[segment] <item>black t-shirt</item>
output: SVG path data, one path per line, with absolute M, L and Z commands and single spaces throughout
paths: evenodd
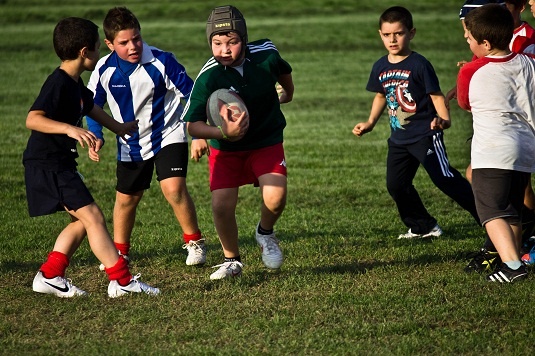
M 64 71 L 58 68 L 45 81 L 38 96 L 29 111 L 40 110 L 45 112 L 46 117 L 60 122 L 64 122 L 74 126 L 82 127 L 82 118 L 91 111 L 94 105 L 92 92 L 86 88 L 81 78 L 76 82 Z M 76 168 L 77 148 L 77 141 L 64 134 L 48 134 L 32 130 L 23 158 L 24 165 L 29 165 L 51 171 L 71 170 Z
M 409 56 L 399 63 L 390 63 L 387 56 L 382 57 L 373 66 L 366 89 L 370 91 L 385 94 L 387 103 L 386 107 L 390 121 L 391 133 L 390 140 L 397 144 L 410 144 L 418 141 L 424 137 L 433 135 L 435 131 L 431 130 L 430 124 L 437 113 L 429 94 L 440 92 L 439 80 L 430 62 L 418 53 L 412 52 Z

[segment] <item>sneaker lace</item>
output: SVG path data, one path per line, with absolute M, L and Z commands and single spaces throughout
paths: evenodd
M 203 252 L 203 245 L 205 240 L 204 238 L 202 239 L 196 240 L 192 240 L 182 246 L 183 249 L 187 249 L 189 251 L 193 251 L 197 254 L 202 254 Z
M 158 290 L 158 288 L 152 287 L 145 283 L 138 280 L 141 276 L 141 274 L 139 273 L 132 277 L 132 281 L 134 281 L 134 283 L 137 283 L 142 291 L 149 291 L 153 294 L 157 294 L 156 293 Z
M 278 251 L 279 249 L 279 240 L 275 237 L 265 237 L 264 239 L 265 245 L 264 243 L 264 247 L 266 254 L 270 254 Z

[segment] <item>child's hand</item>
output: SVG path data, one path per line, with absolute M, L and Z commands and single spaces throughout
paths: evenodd
M 468 61 L 462 60 L 458 62 L 457 61 L 457 66 L 460 67 L 464 66 L 467 62 L 468 64 Z
M 67 130 L 66 135 L 78 141 L 81 147 L 85 148 L 84 142 L 86 143 L 88 147 L 94 147 L 96 143 L 97 139 L 97 138 L 92 132 L 82 128 L 75 126 L 70 126 Z
M 449 90 L 445 96 L 445 104 L 447 109 L 450 110 L 450 102 L 452 99 L 456 99 L 457 95 L 457 87 L 456 85 L 450 90 Z
M 234 142 L 239 140 L 244 137 L 249 127 L 249 118 L 246 112 L 242 112 L 236 121 L 229 120 L 230 116 L 227 109 L 222 116 L 223 120 L 222 125 L 222 129 L 228 138 L 229 141 Z
M 210 154 L 209 148 L 206 140 L 204 139 L 192 139 L 190 152 L 191 150 L 191 158 L 197 162 L 199 162 L 200 159 L 205 153 L 208 157 Z
M 276 89 L 279 96 L 279 103 L 281 103 L 281 104 L 290 102 L 292 100 L 287 94 L 286 90 L 279 84 L 277 84 Z
M 126 140 L 126 135 L 127 135 L 131 136 L 137 132 L 138 128 L 138 121 L 140 120 L 136 120 L 130 122 L 120 123 L 118 127 L 117 131 L 113 131 L 124 140 Z
M 352 131 L 354 135 L 360 137 L 366 133 L 370 132 L 373 130 L 373 126 L 368 122 L 361 122 L 356 125 Z
M 98 162 L 100 161 L 100 157 L 98 153 L 98 152 L 101 148 L 103 145 L 103 140 L 99 138 L 98 137 L 94 147 L 89 147 L 88 154 L 89 158 L 93 161 Z
M 432 121 L 431 124 L 431 130 L 435 130 L 439 129 L 444 130 L 449 128 L 450 126 L 451 128 L 451 122 L 448 118 L 448 120 L 442 118 L 437 115 Z

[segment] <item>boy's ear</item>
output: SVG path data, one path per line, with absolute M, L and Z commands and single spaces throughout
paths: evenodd
M 104 41 L 110 51 L 114 51 L 114 47 L 112 42 L 111 42 L 107 39 L 104 40 Z
M 84 47 L 80 50 L 79 54 L 81 58 L 87 58 L 88 47 Z
M 414 37 L 416 33 L 416 28 L 412 28 L 409 32 L 409 37 L 411 41 Z

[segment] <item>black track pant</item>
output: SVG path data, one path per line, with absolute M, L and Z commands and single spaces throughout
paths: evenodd
M 388 140 L 387 171 L 387 190 L 394 200 L 401 218 L 405 225 L 410 228 L 413 233 L 423 234 L 428 232 L 437 224 L 437 220 L 431 216 L 423 204 L 418 193 L 413 185 L 413 180 L 420 165 L 424 168 L 435 185 L 443 192 L 471 214 L 479 225 L 480 224 L 475 205 L 474 197 L 470 183 L 455 169 L 451 167 L 448 160 L 442 132 L 436 132 L 432 136 L 426 137 L 413 144 L 397 145 Z

